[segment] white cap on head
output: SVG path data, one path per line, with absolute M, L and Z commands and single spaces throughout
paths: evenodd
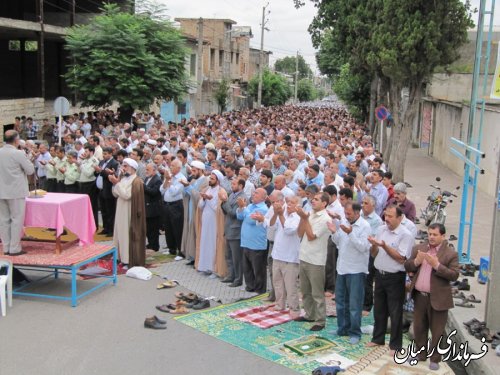
M 195 160 L 193 161 L 192 161 L 190 165 L 192 166 L 190 167 L 196 168 L 201 170 L 205 170 L 205 164 L 200 161 L 196 160 Z
M 138 169 L 138 163 L 134 160 L 130 158 L 125 158 L 123 161 L 123 163 L 128 165 L 136 170 Z
M 215 145 L 214 147 L 213 143 L 207 143 L 205 147 L 207 149 L 215 149 Z
M 157 144 L 157 141 L 153 139 L 149 139 L 148 141 L 147 139 L 147 144 L 154 146 L 158 145 Z
M 224 176 L 223 175 L 219 170 L 213 170 L 211 173 L 215 175 L 217 178 L 219 182 L 221 182 Z

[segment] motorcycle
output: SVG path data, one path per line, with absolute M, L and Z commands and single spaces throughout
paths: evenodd
M 458 185 L 453 192 L 443 190 L 437 185 L 429 185 L 434 189 L 428 197 L 427 199 L 428 203 L 425 209 L 423 209 L 421 213 L 421 217 L 425 220 L 425 225 L 428 226 L 433 223 L 439 223 L 444 225 L 446 220 L 446 213 L 445 208 L 448 203 L 452 203 L 451 197 L 459 197 L 455 194 L 460 188 Z M 436 177 L 436 181 L 439 182 L 441 181 L 441 177 Z

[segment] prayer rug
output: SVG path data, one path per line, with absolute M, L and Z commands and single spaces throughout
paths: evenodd
M 369 348 L 364 346 L 371 339 L 371 335 L 363 335 L 359 345 L 351 345 L 348 337 L 340 337 L 335 334 L 337 327 L 335 318 L 327 318 L 327 327 L 316 335 L 334 343 L 334 348 L 323 351 L 317 354 L 318 358 L 300 355 L 285 347 L 285 343 L 304 338 L 309 338 L 314 333 L 309 330 L 313 323 L 290 321 L 264 330 L 254 325 L 229 317 L 229 314 L 246 309 L 252 309 L 262 305 L 262 299 L 267 295 L 263 295 L 247 300 L 181 316 L 174 318 L 179 322 L 266 359 L 280 364 L 300 373 L 309 374 L 316 368 L 324 364 L 319 360 L 321 356 L 337 354 L 341 358 L 346 358 L 348 363 L 367 361 L 367 364 L 378 359 L 388 351 L 387 347 Z M 373 325 L 373 316 L 369 315 L 362 320 L 362 326 Z
M 112 246 L 101 244 L 93 244 L 82 246 L 76 245 L 64 250 L 59 255 L 55 254 L 55 244 L 46 242 L 22 241 L 22 247 L 26 254 L 13 257 L 5 255 L 3 255 L 3 248 L 0 242 L 0 258 L 5 258 L 11 260 L 16 267 L 16 265 L 35 266 L 69 266 L 98 255 L 112 248 Z
M 265 329 L 288 322 L 292 320 L 288 310 L 284 311 L 274 311 L 274 305 L 261 305 L 259 306 L 251 307 L 237 310 L 228 314 L 230 318 L 233 318 L 243 322 L 249 323 L 263 329 Z

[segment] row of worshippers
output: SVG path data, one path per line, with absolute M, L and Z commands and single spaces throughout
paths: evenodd
M 376 211 L 377 199 L 374 195 L 364 194 L 361 205 L 353 201 L 352 191 L 343 187 L 338 195 L 334 185 L 325 186 L 322 192 L 316 191 L 310 200 L 311 210 L 307 213 L 302 206 L 302 199 L 294 194 L 287 197 L 279 190 L 274 190 L 268 198 L 264 188 L 256 188 L 250 201 L 243 192 L 245 184 L 244 179 L 232 178 L 230 195 L 219 185 L 224 176 L 216 170 L 209 175 L 209 188 L 199 192 L 198 215 L 199 238 L 194 260 L 197 270 L 211 276 L 215 274 L 226 277 L 222 280 L 235 288 L 245 282 L 247 292 L 266 293 L 267 265 L 271 274 L 272 286 L 277 311 L 289 308 L 293 319 L 313 322 L 312 331 L 323 330 L 326 324 L 325 289 L 328 268 L 333 262 L 330 243 L 334 244 L 337 255 L 334 277 L 338 329 L 335 334 L 349 337 L 352 344 L 359 343 L 361 336 L 361 320 L 368 296 L 374 306 L 375 325 L 372 339 L 368 346 L 384 345 L 388 317 L 391 321 L 389 347 L 394 351 L 401 349 L 403 329 L 403 306 L 406 299 L 407 271 L 416 272 L 424 264 L 425 272 L 414 277 L 410 287 L 415 297 L 415 312 L 419 321 L 415 323 L 415 337 L 418 342 L 426 342 L 429 325 L 424 318 L 435 318 L 436 322 L 431 327 L 434 346 L 444 330 L 448 309 L 452 307 L 449 281 L 458 278 L 458 266 L 456 254 L 446 243 L 444 226 L 434 225 L 429 228 L 429 244 L 415 246 L 416 227 L 412 221 L 406 218 L 401 207 L 395 204 L 384 208 L 384 222 Z M 442 291 L 443 301 L 434 303 L 429 299 L 432 277 L 440 278 L 440 285 L 448 291 Z M 373 281 L 367 282 L 371 261 L 374 272 L 375 288 L 373 292 Z M 440 359 L 439 355 L 431 355 L 431 367 L 435 368 Z M 302 296 L 305 315 L 300 317 L 299 292 Z M 192 167 L 201 171 L 204 167 L 195 163 Z M 439 276 L 431 275 L 432 269 L 441 272 Z M 441 249 L 439 261 L 436 252 Z M 228 244 L 224 248 L 224 235 Z

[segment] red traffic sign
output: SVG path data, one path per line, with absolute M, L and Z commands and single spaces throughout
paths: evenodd
M 380 106 L 375 109 L 375 114 L 378 120 L 382 121 L 386 119 L 388 116 L 388 110 L 384 106 Z

